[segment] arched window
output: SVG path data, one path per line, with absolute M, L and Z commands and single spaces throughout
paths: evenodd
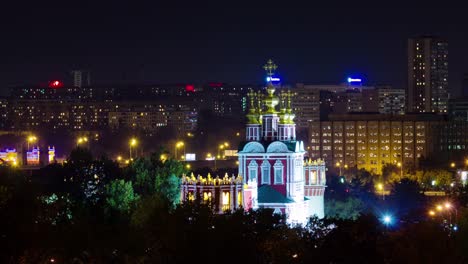
M 276 161 L 274 165 L 274 184 L 283 184 L 283 168 L 284 168 L 283 164 L 280 160 L 276 160 Z
M 252 160 L 249 165 L 248 167 L 249 173 L 249 180 L 253 181 L 253 180 L 257 181 L 258 167 L 258 165 L 255 160 Z
M 270 184 L 270 174 L 271 166 L 268 160 L 264 160 L 261 166 L 262 172 L 262 184 Z
M 314 185 L 318 184 L 318 178 L 317 171 L 315 170 L 310 170 L 310 176 L 309 183 L 310 185 Z

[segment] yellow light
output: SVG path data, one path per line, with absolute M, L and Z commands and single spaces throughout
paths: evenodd
M 397 165 L 399 167 L 403 166 L 402 165 L 401 162 L 398 162 Z
M 212 156 L 212 154 L 211 153 L 207 153 L 206 157 L 207 155 L 207 158 L 211 158 Z
M 429 215 L 434 216 L 435 215 L 435 211 L 431 210 L 429 211 Z
M 336 164 L 336 167 L 338 167 L 340 166 L 340 162 L 336 162 L 335 166 Z
M 226 143 L 225 141 L 224 146 L 229 147 L 229 143 L 227 141 Z
M 455 163 L 453 162 L 449 165 L 453 168 L 455 167 Z
M 128 159 L 124 161 L 126 162 L 124 163 L 129 164 L 130 161 Z
M 160 156 L 160 160 L 163 161 L 164 161 L 168 158 L 167 157 L 165 154 L 161 154 Z
M 136 138 L 132 138 L 129 143 L 131 145 L 129 146 L 133 146 L 132 147 L 137 145 L 137 143 L 138 143 Z
M 34 136 L 30 136 L 27 138 L 28 142 L 35 142 L 37 139 L 38 138 Z
M 220 145 L 219 148 L 222 149 L 226 146 L 223 145 Z
M 240 136 L 240 133 L 238 132 L 237 131 L 236 136 Z
M 344 168 L 347 169 L 348 167 L 347 163 L 346 165 L 345 163 Z
M 121 155 L 120 157 L 119 155 L 117 158 L 118 161 L 121 161 L 122 159 Z
M 189 169 L 191 168 L 191 165 L 190 164 L 186 164 L 186 168 Z
M 440 211 L 443 209 L 442 205 L 437 205 L 436 208 L 439 212 Z
M 236 161 L 236 165 L 239 165 L 239 161 Z
M 380 182 L 377 186 L 377 187 L 379 190 L 383 190 L 383 184 L 381 183 Z
M 184 146 L 184 142 L 181 141 L 176 143 L 176 148 L 178 148 Z
M 215 156 L 218 158 L 216 159 L 220 159 L 220 155 Z
M 15 167 L 18 165 L 16 160 L 13 160 L 12 165 Z
M 444 205 L 446 209 L 447 208 L 448 209 L 452 207 L 452 205 L 448 202 L 447 201 Z

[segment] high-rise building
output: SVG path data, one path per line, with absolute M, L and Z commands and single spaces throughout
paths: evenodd
M 401 114 L 401 115 L 405 114 L 405 91 L 402 89 L 393 89 L 389 87 L 380 87 L 377 89 L 378 97 L 378 112 L 382 114 Z
M 408 73 L 407 96 L 407 112 L 424 112 L 447 113 L 449 96 L 448 85 L 448 42 L 439 38 L 424 36 L 417 38 L 412 38 L 408 40 Z
M 73 86 L 76 87 L 80 88 L 84 85 L 85 86 L 90 86 L 90 75 L 89 71 L 75 70 L 71 71 L 71 72 L 73 79 Z M 85 78 L 87 79 L 84 79 Z
M 296 114 L 295 121 L 297 129 L 308 129 L 308 124 L 313 121 L 319 120 L 320 116 L 320 90 L 315 88 L 302 87 L 298 87 L 294 89 L 294 97 L 292 101 L 292 108 Z

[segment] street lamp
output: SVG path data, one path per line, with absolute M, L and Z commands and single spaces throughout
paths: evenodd
M 385 200 L 384 184 L 382 183 L 381 183 L 377 184 L 378 191 L 379 190 L 382 194 L 382 199 Z
M 136 138 L 131 138 L 129 142 L 129 151 L 130 159 L 132 159 L 132 148 L 135 148 L 137 146 L 138 142 Z
M 184 149 L 184 157 L 185 155 L 185 145 L 183 141 L 180 141 L 176 143 L 175 146 L 175 151 L 174 155 L 175 154 L 174 158 L 177 159 L 178 157 L 177 152 L 178 148 L 183 147 Z
M 88 142 L 88 138 L 84 136 L 83 137 L 79 137 L 77 140 L 77 146 L 80 146 L 78 145 L 84 144 Z
M 220 144 L 218 149 L 218 153 L 217 157 L 219 158 L 223 155 L 220 154 L 222 150 L 226 147 L 227 144 L 228 146 L 227 142 L 223 144 Z
M 403 170 L 402 165 L 402 163 L 400 162 L 398 162 L 397 165 L 400 169 L 400 177 L 401 179 L 403 177 L 403 173 L 402 168 Z
M 453 161 L 450 165 L 451 168 L 455 168 L 456 165 Z
M 336 164 L 336 167 L 340 168 L 339 169 L 339 176 L 341 176 L 342 172 L 341 170 L 341 166 L 340 162 L 336 162 L 335 166 Z
M 37 141 L 37 137 L 33 135 L 32 135 L 28 137 L 27 140 L 27 149 L 29 152 L 30 144 L 31 143 L 33 143 Z

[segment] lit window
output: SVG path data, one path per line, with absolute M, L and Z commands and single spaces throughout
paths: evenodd
M 262 184 L 270 184 L 270 162 L 269 164 L 268 160 L 264 160 L 261 167 L 262 167 Z
M 254 159 L 253 161 L 251 161 L 248 167 L 249 167 L 249 180 L 252 181 L 257 181 L 258 165 Z
M 223 192 L 222 201 L 222 210 L 225 211 L 230 209 L 230 193 L 228 191 L 224 191 L 226 192 Z
M 274 165 L 274 183 L 277 184 L 283 184 L 283 167 L 284 167 L 281 161 L 279 160 L 277 160 Z

